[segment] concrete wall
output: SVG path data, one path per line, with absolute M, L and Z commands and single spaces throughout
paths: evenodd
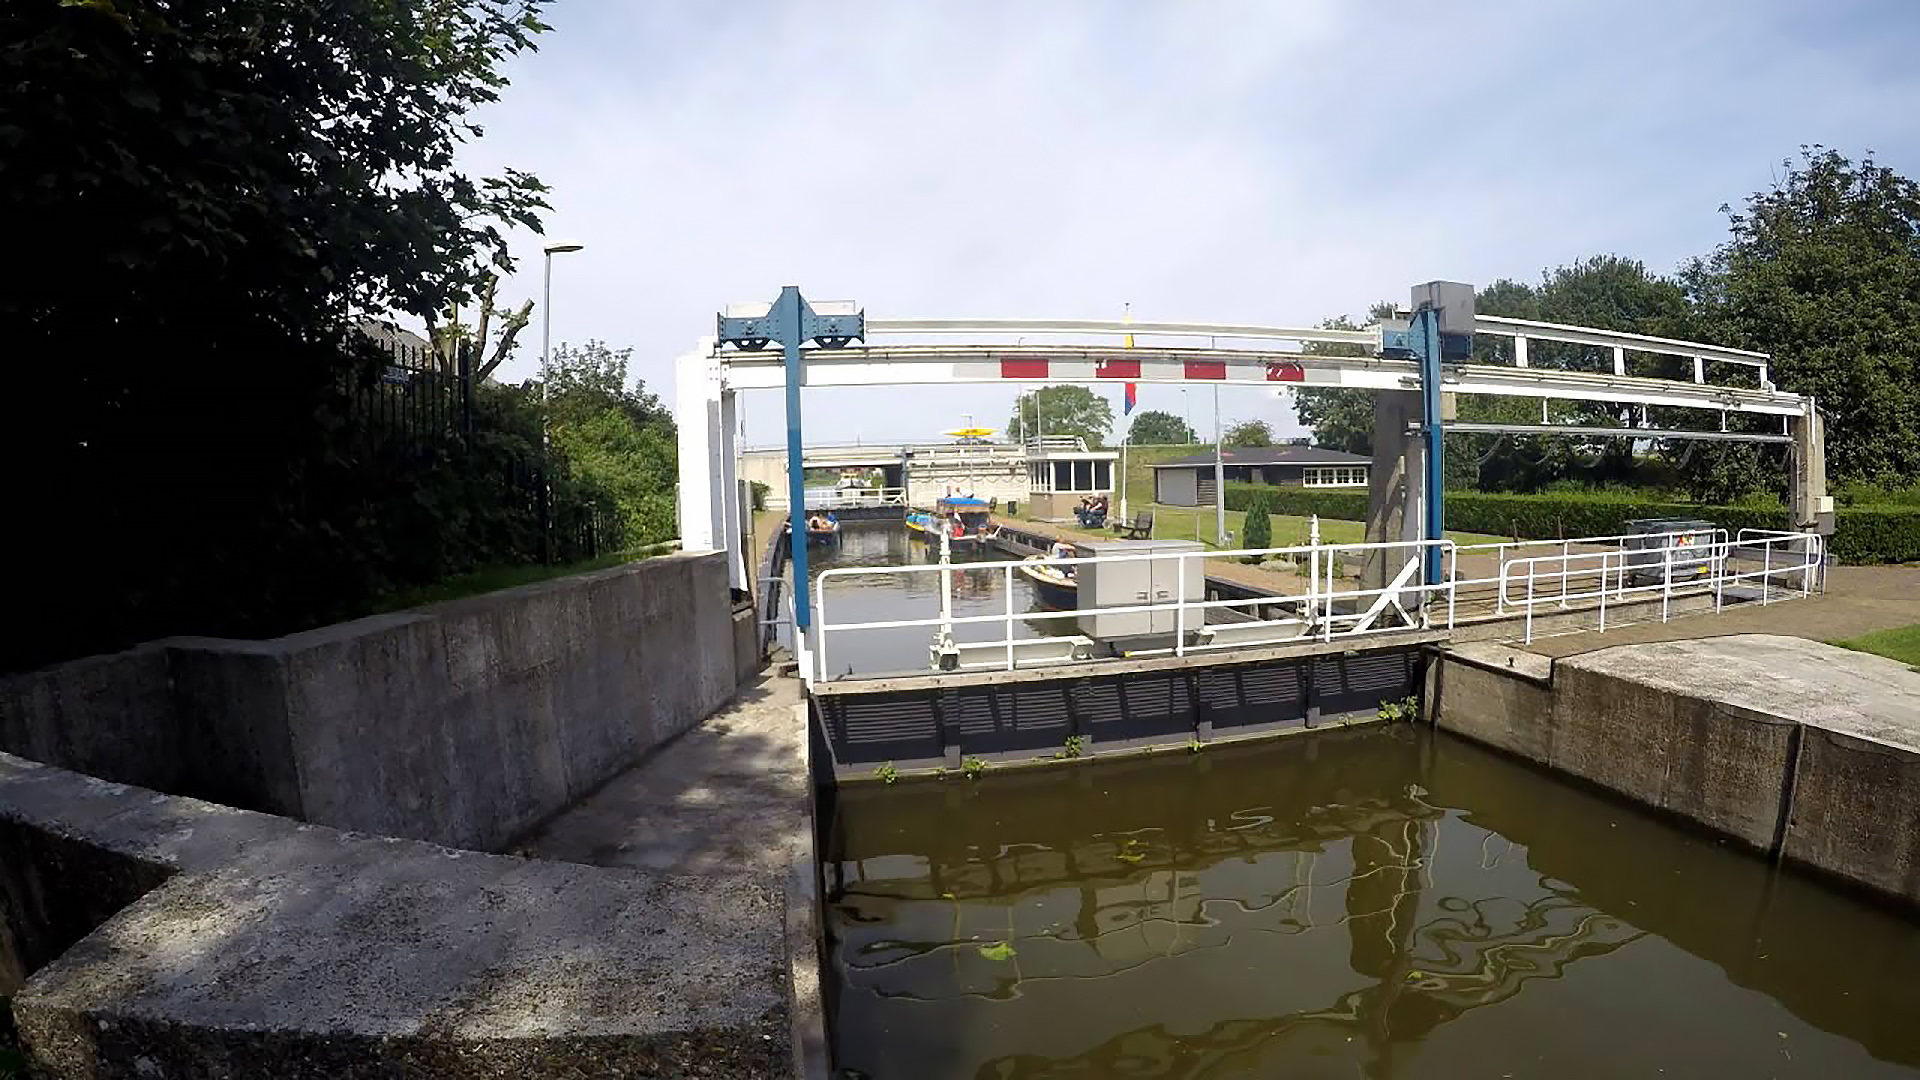
M 680 554 L 259 642 L 175 638 L 112 656 L 92 658 L 0 682 L 0 749 L 104 777 L 346 828 L 480 849 L 496 848 L 604 781 L 650 747 L 689 728 L 731 697 L 746 661 L 736 638 L 724 553 Z
M 1740 635 L 1617 647 L 1552 661 L 1495 645 L 1463 646 L 1441 650 L 1429 668 L 1425 709 L 1436 726 L 1575 776 L 1737 840 L 1747 847 L 1806 866 L 1895 900 L 1920 906 L 1920 675 L 1893 661 L 1794 638 Z
M 687 878 L 453 851 L 418 842 L 361 836 L 106 782 L 0 753 L 0 984 L 37 1075 L 60 1080 L 221 1075 L 296 1078 L 402 1076 L 466 1078 L 695 1075 L 756 1080 L 787 1073 L 791 1056 L 783 903 L 763 879 L 739 873 Z

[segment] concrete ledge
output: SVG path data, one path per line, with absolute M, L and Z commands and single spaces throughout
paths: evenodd
M 1727 836 L 1751 848 L 1809 867 L 1904 903 L 1920 906 L 1920 675 L 1897 662 L 1797 638 L 1739 635 L 1605 648 L 1552 662 L 1546 681 L 1538 675 L 1539 658 L 1509 668 L 1484 647 L 1441 648 L 1428 673 L 1427 716 L 1440 727 L 1594 783 Z
M 677 877 L 453 851 L 420 842 L 363 836 L 117 785 L 0 755 L 0 862 L 9 935 L 40 968 L 17 991 L 12 1009 L 24 1043 L 48 1076 L 77 1078 L 211 1075 L 313 1078 L 343 1076 L 487 1077 L 621 1075 L 763 1077 L 785 1073 L 790 1062 L 784 906 L 780 887 L 746 876 Z M 46 862 L 47 845 L 58 845 L 79 861 Z
M 0 749 L 114 780 L 340 827 L 478 849 L 495 849 L 593 789 L 652 747 L 697 723 L 732 696 L 745 661 L 737 646 L 750 638 L 734 621 L 723 553 L 676 554 L 262 641 L 178 638 L 0 680 Z

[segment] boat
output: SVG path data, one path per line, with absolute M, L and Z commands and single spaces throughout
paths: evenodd
M 1047 606 L 1062 610 L 1073 610 L 1078 608 L 1078 580 L 1067 572 L 1072 568 L 1046 564 L 1047 556 L 1035 554 L 1026 558 L 1017 568 L 1033 586 L 1041 601 Z
M 818 546 L 838 542 L 840 530 L 840 523 L 833 515 L 829 514 L 822 518 L 817 519 L 820 524 L 815 525 L 815 519 L 810 519 L 806 529 L 806 541 L 809 546 Z
M 906 515 L 905 522 L 910 534 L 937 544 L 940 536 L 940 521 L 946 518 L 951 524 L 951 540 L 955 547 L 981 547 L 997 535 L 998 529 L 993 522 L 989 504 L 984 500 L 972 497 L 950 497 L 939 499 L 933 511 L 912 510 Z

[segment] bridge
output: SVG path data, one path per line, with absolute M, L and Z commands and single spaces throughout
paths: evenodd
M 942 495 L 963 489 L 985 499 L 1041 506 L 1043 514 L 1065 515 L 1067 506 L 1090 493 L 1112 494 L 1117 485 L 1117 451 L 1089 449 L 1078 437 L 1054 435 L 1013 442 L 968 442 L 872 444 L 810 443 L 803 450 L 802 468 L 811 471 L 879 473 L 880 484 L 843 488 L 812 488 L 805 493 L 808 509 L 867 508 L 912 505 L 929 507 Z M 766 508 L 785 511 L 790 504 L 787 448 L 760 447 L 740 451 L 739 478 L 768 486 Z
M 845 761 L 951 757 L 964 732 L 992 731 L 1008 751 L 1077 727 L 1091 680 L 1106 682 L 1119 739 L 1235 723 L 1310 722 L 1323 715 L 1370 711 L 1413 690 L 1418 645 L 1489 637 L 1526 639 L 1555 627 L 1605 625 L 1809 595 L 1820 588 L 1833 507 L 1826 495 L 1820 414 L 1814 401 L 1775 386 L 1768 354 L 1705 343 L 1477 314 L 1470 285 L 1434 281 L 1412 288 L 1407 310 L 1358 331 L 1289 325 L 969 318 L 869 318 L 852 303 L 809 303 L 791 286 L 772 304 L 731 308 L 676 366 L 683 540 L 690 548 L 726 548 L 735 588 L 749 584 L 740 523 L 736 395 L 747 390 L 781 389 L 786 399 L 787 460 L 828 461 L 829 451 L 805 449 L 800 390 L 849 386 L 1138 382 L 1360 389 L 1375 392 L 1374 455 L 1364 542 L 1213 551 L 1194 544 L 1092 551 L 1050 563 L 1080 579 L 1077 607 L 1053 612 L 1013 611 L 1014 560 L 968 564 L 967 575 L 1000 574 L 1009 604 L 997 614 L 954 614 L 954 569 L 946 564 L 858 570 L 924 579 L 920 594 L 941 598 L 938 610 L 859 620 L 833 619 L 832 585 L 857 571 L 827 570 L 813 588 L 791 590 L 783 617 L 836 753 Z M 1448 430 L 1787 443 L 1790 451 L 1790 529 L 1731 533 L 1708 524 L 1622 535 L 1492 544 L 1457 544 L 1444 533 L 1443 461 Z M 1620 422 L 1604 427 L 1453 423 L 1455 394 L 1613 405 Z M 846 636 L 873 631 L 926 636 L 929 662 L 915 673 L 845 671 Z M 1207 582 L 1210 566 L 1258 562 L 1269 585 L 1225 590 Z M 1683 410 L 1700 421 L 1680 429 L 1651 426 L 1647 409 Z M 888 719 L 863 726 L 861 696 L 885 694 Z M 1726 422 L 1732 414 L 1779 418 L 1772 432 Z M 794 581 L 811 582 L 804 545 L 791 551 Z M 806 499 L 801 471 L 788 470 L 788 505 Z M 1163 720 L 1140 720 L 1148 698 Z

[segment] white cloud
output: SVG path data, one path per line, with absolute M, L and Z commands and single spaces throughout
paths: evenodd
M 1666 270 L 1721 238 L 1717 206 L 1767 183 L 1770 165 L 1806 140 L 1877 151 L 1895 167 L 1920 165 L 1919 78 L 1899 61 L 1892 24 L 1920 25 L 1909 4 L 1800 6 L 1636 3 L 1430 5 L 1317 2 L 636 4 L 573 0 L 554 9 L 543 51 L 517 63 L 506 99 L 484 116 L 489 136 L 466 156 L 473 168 L 527 167 L 555 186 L 549 235 L 581 237 L 590 247 L 556 262 L 554 339 L 598 337 L 635 348 L 637 373 L 665 393 L 672 361 L 728 301 L 768 299 L 788 282 L 819 298 L 857 298 L 872 315 L 1115 316 L 1126 301 L 1141 318 L 1299 323 L 1354 312 L 1428 278 L 1532 277 L 1545 265 L 1616 250 Z M 1010 389 L 809 391 L 810 438 L 927 438 L 969 412 L 996 422 L 1010 410 Z M 1252 391 L 1229 396 L 1228 415 L 1292 422 L 1285 401 Z M 539 241 L 522 237 L 522 269 L 502 296 L 538 295 Z M 774 397 L 750 403 L 750 439 L 769 442 L 781 431 Z M 539 315 L 509 376 L 537 370 Z M 1175 390 L 1142 386 L 1142 408 L 1180 408 Z

